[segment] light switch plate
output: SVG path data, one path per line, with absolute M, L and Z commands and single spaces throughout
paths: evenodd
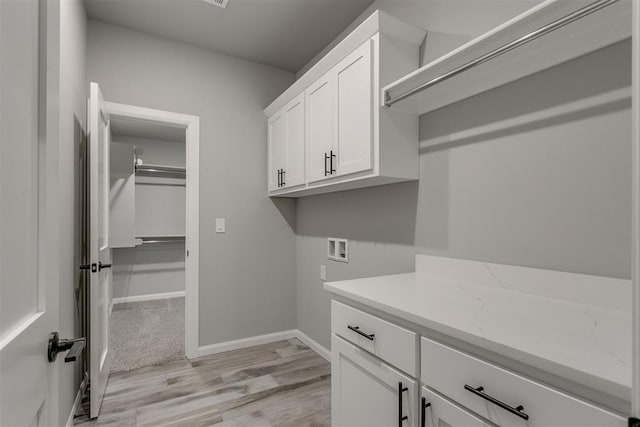
M 320 276 L 321 280 L 326 281 L 326 267 L 325 265 L 321 265 L 320 268 Z
M 225 233 L 226 231 L 225 219 L 223 218 L 216 218 L 215 223 L 215 229 L 216 233 Z

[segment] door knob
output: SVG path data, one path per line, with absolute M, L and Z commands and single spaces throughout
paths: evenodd
M 67 339 L 60 339 L 58 332 L 51 332 L 48 344 L 48 349 L 47 353 L 49 362 L 53 362 L 56 360 L 58 353 L 68 351 L 65 357 L 65 363 L 76 361 L 85 346 L 85 338 Z
M 99 262 L 98 266 L 98 270 L 101 271 L 103 269 L 107 268 L 111 268 L 112 264 L 104 264 L 101 262 Z

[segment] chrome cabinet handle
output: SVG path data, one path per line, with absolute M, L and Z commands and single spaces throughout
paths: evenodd
M 359 329 L 359 326 L 355 326 L 348 325 L 348 329 L 351 330 L 364 337 L 371 341 L 373 341 L 375 337 L 375 335 L 373 334 L 367 334 L 363 332 Z
M 501 401 L 489 395 L 484 392 L 484 387 L 480 387 L 474 388 L 466 384 L 464 386 L 465 390 L 469 391 L 474 394 L 490 402 L 511 413 L 525 420 L 529 420 L 529 415 L 525 413 L 523 405 L 519 405 L 516 407 L 512 407 Z

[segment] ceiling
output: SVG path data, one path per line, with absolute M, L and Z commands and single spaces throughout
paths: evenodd
M 122 117 L 112 117 L 110 123 L 110 129 L 113 136 L 118 136 L 144 138 L 167 141 L 172 141 L 184 143 L 186 139 L 185 128 L 178 127 L 152 121 L 136 119 L 129 119 Z
M 200 0 L 84 0 L 89 17 L 174 40 L 232 55 L 293 72 L 297 71 L 318 53 L 371 4 L 374 0 L 229 0 L 226 10 Z

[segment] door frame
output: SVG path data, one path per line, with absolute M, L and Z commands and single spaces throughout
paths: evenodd
M 116 117 L 130 119 L 146 120 L 186 129 L 186 210 L 185 259 L 185 354 L 189 360 L 198 356 L 199 338 L 199 243 L 199 116 L 191 115 L 104 101 L 105 110 L 111 118 Z
M 640 2 L 634 0 L 632 18 L 632 139 L 632 249 L 631 270 L 633 294 L 632 301 L 633 315 L 632 326 L 632 379 L 631 408 L 632 416 L 640 419 L 640 125 L 638 117 L 640 117 Z

